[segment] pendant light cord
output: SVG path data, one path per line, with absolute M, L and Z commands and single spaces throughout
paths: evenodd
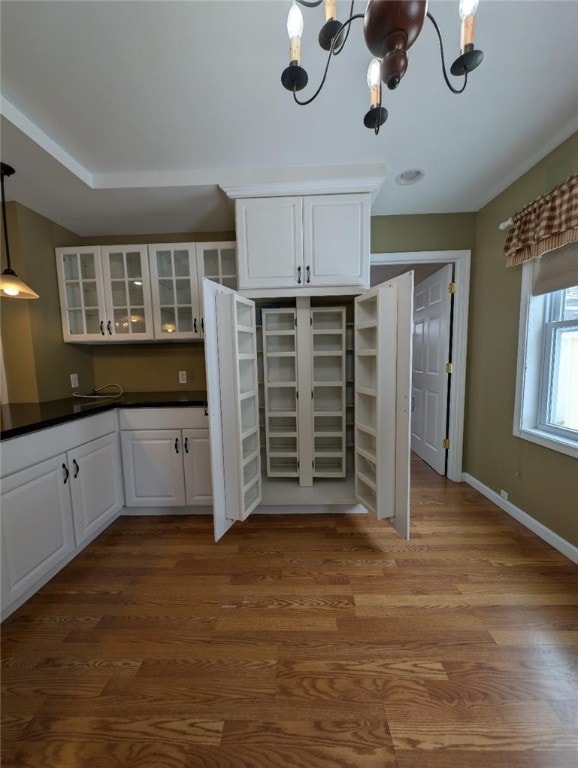
M 12 273 L 10 257 L 6 211 L 5 199 L 4 180 L 4 175 L 12 175 L 5 172 L 4 164 L 3 163 L 0 173 L 1 196 L 2 214 L 5 247 L 7 263 L 7 267 L 10 274 Z

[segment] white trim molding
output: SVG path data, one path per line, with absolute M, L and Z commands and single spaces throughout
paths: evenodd
M 503 498 L 496 492 L 468 473 L 463 473 L 463 480 L 488 499 L 539 537 L 573 562 L 578 564 L 578 548 L 548 528 L 531 516 L 507 500 Z
M 450 250 L 446 251 L 431 251 L 388 253 L 371 253 L 370 266 L 377 265 L 445 264 L 454 263 L 454 278 L 457 288 L 454 298 L 454 310 L 452 328 L 452 361 L 454 368 L 450 393 L 449 435 L 450 445 L 448 453 L 447 478 L 455 482 L 460 482 L 462 477 L 463 437 L 464 425 L 467 348 L 471 250 Z

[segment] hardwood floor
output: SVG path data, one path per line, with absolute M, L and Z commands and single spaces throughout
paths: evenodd
M 473 768 L 577 768 L 578 753 L 578 568 L 465 484 L 451 484 L 414 459 L 412 486 L 412 541 L 401 541 L 388 525 L 360 515 L 254 517 L 236 526 L 218 545 L 212 542 L 212 521 L 206 517 L 121 518 L 3 625 L 3 768 Z

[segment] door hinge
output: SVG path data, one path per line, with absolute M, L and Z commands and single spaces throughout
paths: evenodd
M 443 440 L 443 449 L 449 449 L 450 447 L 450 440 L 447 438 Z
M 449 374 L 452 374 L 453 372 L 453 364 L 451 363 L 447 363 L 445 366 L 445 372 Z
M 457 290 L 457 285 L 455 282 L 451 282 L 448 286 L 448 290 L 450 294 L 455 294 Z

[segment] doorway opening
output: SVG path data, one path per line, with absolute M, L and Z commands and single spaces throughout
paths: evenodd
M 393 253 L 372 253 L 371 258 L 371 283 L 379 282 L 411 270 L 415 271 L 414 282 L 416 289 L 444 266 L 451 267 L 453 279 L 453 306 L 449 328 L 449 335 L 451 342 L 451 352 L 444 364 L 451 364 L 451 385 L 447 389 L 447 394 L 445 418 L 447 426 L 444 437 L 448 442 L 443 461 L 445 473 L 449 479 L 455 482 L 462 482 L 463 431 L 465 402 L 465 388 L 470 271 L 471 251 L 459 250 Z

